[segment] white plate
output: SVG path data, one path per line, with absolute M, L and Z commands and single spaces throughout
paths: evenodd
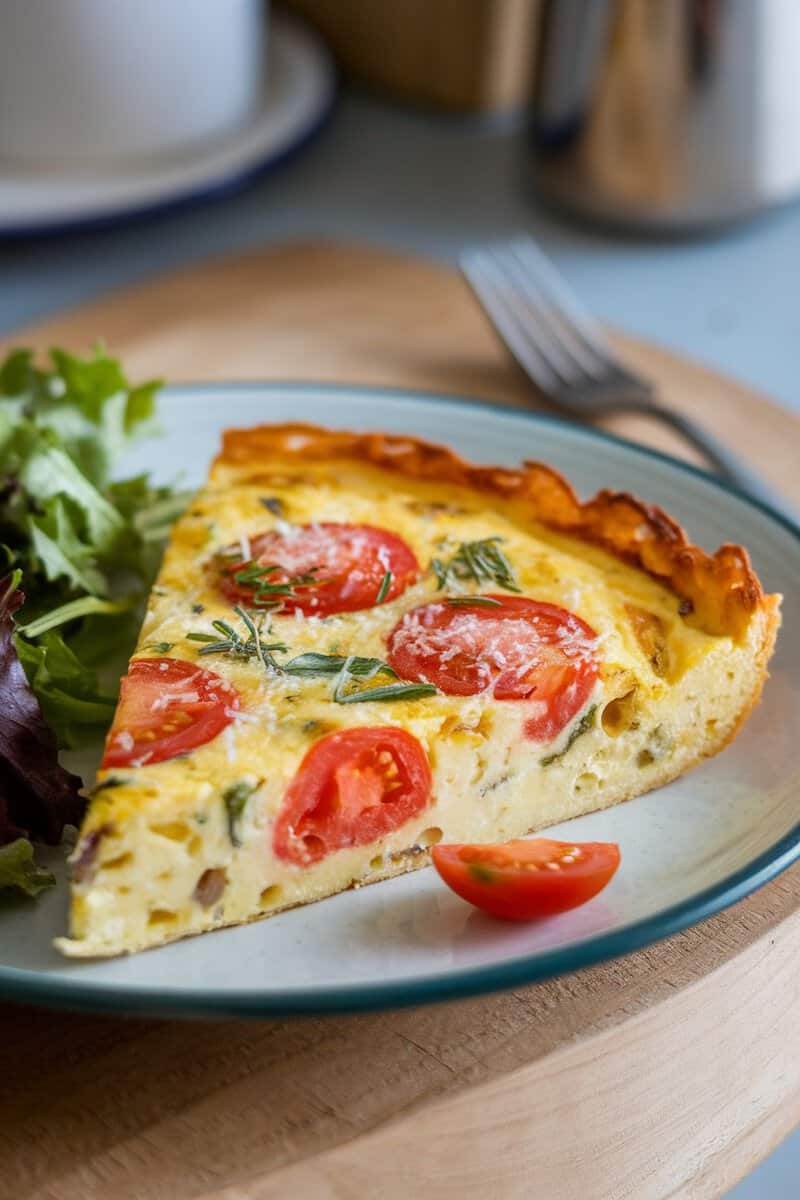
M 261 107 L 251 121 L 237 133 L 186 154 L 128 166 L 122 164 L 99 168 L 36 170 L 0 160 L 0 237 L 9 238 L 68 232 L 77 229 L 104 228 L 135 217 L 154 214 L 228 194 L 285 160 L 318 130 L 331 111 L 335 94 L 335 71 L 330 55 L 319 38 L 304 26 L 284 17 L 273 17 L 268 34 L 267 84 Z
M 133 471 L 151 469 L 164 481 L 181 468 L 199 485 L 225 426 L 300 418 L 331 426 L 413 433 L 448 443 L 477 461 L 513 465 L 525 457 L 547 460 L 566 473 L 584 495 L 612 482 L 659 503 L 687 524 L 695 540 L 710 549 L 729 539 L 749 545 L 766 588 L 785 593 L 784 626 L 764 699 L 732 747 L 671 785 L 627 804 L 553 828 L 553 836 L 620 842 L 623 863 L 609 887 L 585 907 L 536 924 L 509 927 L 481 916 L 444 888 L 432 870 L 424 870 L 246 926 L 209 934 L 129 958 L 89 962 L 63 960 L 50 946 L 51 937 L 66 929 L 67 889 L 62 885 L 37 901 L 5 901 L 0 908 L 0 995 L 50 1004 L 124 1012 L 250 1014 L 368 1008 L 457 996 L 525 982 L 631 951 L 687 926 L 742 897 L 789 865 L 800 853 L 797 797 L 800 792 L 800 762 L 796 749 L 800 707 L 800 530 L 720 486 L 707 475 L 650 451 L 564 422 L 495 407 L 414 394 L 345 387 L 243 384 L 176 387 L 163 393 L 160 410 L 167 437 L 144 445 L 125 465 Z

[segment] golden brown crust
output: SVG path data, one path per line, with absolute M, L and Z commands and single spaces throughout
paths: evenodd
M 475 465 L 464 460 L 449 448 L 404 435 L 341 432 L 299 423 L 226 431 L 216 467 L 249 469 L 268 460 L 352 460 L 417 479 L 456 484 L 517 503 L 534 522 L 600 547 L 661 581 L 678 595 L 685 604 L 687 620 L 708 633 L 741 639 L 755 613 L 766 606 L 767 600 L 744 547 L 725 543 L 712 555 L 691 544 L 683 528 L 658 506 L 648 505 L 629 494 L 605 489 L 582 504 L 569 482 L 553 468 L 538 462 L 526 462 L 518 469 Z

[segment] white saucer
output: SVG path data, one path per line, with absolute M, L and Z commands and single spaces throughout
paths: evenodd
M 253 178 L 278 165 L 317 131 L 332 109 L 337 78 L 331 57 L 320 39 L 304 26 L 281 17 L 272 19 L 268 39 L 267 85 L 261 109 L 247 126 L 225 140 L 175 157 L 133 165 L 117 164 L 103 168 L 43 168 L 39 171 L 19 164 L 0 163 L 0 238 L 22 237 L 110 226 L 138 216 L 148 215 L 218 197 L 245 185 Z

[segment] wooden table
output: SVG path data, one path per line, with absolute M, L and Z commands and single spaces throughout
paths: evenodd
M 621 1200 L 720 1197 L 800 1122 L 800 868 L 795 868 L 732 909 L 642 952 L 557 980 L 470 1001 L 358 1017 L 207 1023 L 92 1017 L 0 1008 L 0 1198 L 60 1200 L 358 1198 Z M 155 373 L 174 381 L 208 379 L 332 379 L 436 389 L 528 405 L 531 393 L 461 281 L 449 270 L 372 251 L 320 245 L 269 250 L 199 267 L 136 289 L 13 336 L 42 348 L 57 342 L 81 350 L 101 336 L 136 378 Z M 716 426 L 793 499 L 800 500 L 800 422 L 762 397 L 651 345 L 619 337 L 624 356 L 658 382 L 667 400 Z M 628 418 L 611 427 L 664 448 L 684 450 L 669 434 Z

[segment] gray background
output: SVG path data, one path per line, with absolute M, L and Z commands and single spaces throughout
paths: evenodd
M 522 184 L 523 149 L 518 135 L 483 130 L 455 121 L 394 110 L 350 96 L 341 103 L 331 123 L 303 154 L 237 197 L 108 232 L 0 244 L 0 332 L 4 333 L 59 309 L 191 261 L 288 237 L 319 235 L 374 242 L 450 261 L 468 243 L 525 231 L 539 238 L 586 302 L 602 319 L 725 370 L 800 411 L 800 389 L 796 384 L 800 320 L 800 205 L 711 241 L 665 243 L 622 241 L 558 223 L 535 203 Z M 800 1162 L 800 1130 L 729 1195 L 730 1200 L 780 1200 L 800 1194 L 795 1178 Z

